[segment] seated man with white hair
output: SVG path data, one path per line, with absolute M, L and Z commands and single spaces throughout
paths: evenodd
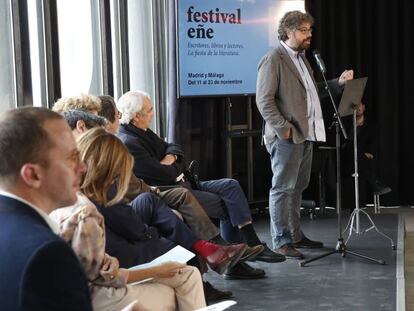
M 154 114 L 150 98 L 146 93 L 138 91 L 126 92 L 118 101 L 117 108 L 122 114 L 118 136 L 124 143 L 135 159 L 134 170 L 135 175 L 151 185 L 168 185 L 177 184 L 185 169 L 185 164 L 183 151 L 179 145 L 165 142 L 149 128 Z M 218 180 L 200 181 L 199 185 L 200 190 L 190 189 L 211 218 L 220 218 L 222 235 L 228 242 L 238 243 L 243 240 L 250 246 L 262 244 L 253 227 L 250 209 L 246 198 L 237 180 L 227 178 Z M 257 256 L 256 260 L 268 262 L 280 262 L 285 260 L 284 256 L 275 253 L 266 246 L 264 250 Z M 238 271 L 228 271 L 224 277 L 231 278 L 238 278 Z M 187 182 L 182 184 L 189 187 Z

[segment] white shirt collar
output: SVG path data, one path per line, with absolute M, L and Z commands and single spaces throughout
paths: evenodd
M 287 45 L 284 41 L 280 41 L 281 45 L 287 50 L 288 54 L 292 57 L 298 58 L 298 55 L 305 55 L 305 51 L 301 51 L 299 52 L 294 50 Z
M 15 195 L 9 192 L 0 189 L 0 195 L 2 195 L 19 201 L 29 206 L 33 209 L 43 218 L 54 233 L 57 234 L 59 233 L 59 228 L 58 224 L 49 217 L 48 214 L 33 204 L 27 201 L 22 198 Z

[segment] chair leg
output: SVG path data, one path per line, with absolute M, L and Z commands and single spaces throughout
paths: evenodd
M 374 213 L 376 214 L 380 214 L 380 200 L 379 195 L 374 194 Z

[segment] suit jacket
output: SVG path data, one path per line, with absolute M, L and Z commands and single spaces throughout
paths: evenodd
M 276 48 L 272 50 L 263 57 L 259 63 L 256 90 L 256 104 L 265 122 L 265 131 L 264 135 L 266 144 L 273 142 L 277 137 L 281 138 L 291 127 L 293 143 L 300 143 L 304 141 L 308 135 L 307 96 L 304 82 L 285 48 L 279 44 Z M 341 91 L 336 79 L 328 81 L 332 93 L 337 94 Z M 301 56 L 317 88 L 318 88 L 313 76 L 313 71 L 309 63 L 305 57 Z M 321 94 L 322 86 L 320 86 L 320 95 L 326 96 L 326 94 Z
M 84 272 L 76 256 L 68 244 L 54 234 L 42 217 L 34 209 L 15 199 L 0 195 L 0 309 L 9 311 L 18 310 L 92 310 L 88 287 Z
M 167 143 L 149 129 L 145 131 L 130 124 L 126 125 L 124 124 L 119 127 L 118 137 L 126 146 L 135 159 L 134 168 L 134 173 L 137 177 L 141 178 L 147 183 L 151 185 L 170 185 L 176 183 L 176 178 L 183 173 L 185 166 L 183 156 L 183 152 L 180 146 L 176 144 Z M 173 154 L 177 156 L 177 161 L 171 165 L 164 165 L 159 162 L 166 154 Z

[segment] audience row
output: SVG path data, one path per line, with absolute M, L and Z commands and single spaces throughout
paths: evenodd
M 264 270 L 252 267 L 245 261 L 283 262 L 285 257 L 270 250 L 259 238 L 254 228 L 247 200 L 238 182 L 232 179 L 199 181 L 197 171 L 197 162 L 187 160 L 179 144 L 167 143 L 149 128 L 154 114 L 150 98 L 147 94 L 137 91 L 124 94 L 115 105 L 113 97 L 84 95 L 59 99 L 53 107 L 54 112 L 44 108 L 19 108 L 3 113 L 0 122 L 1 167 L 0 172 L 0 210 L 4 217 L 0 217 L 0 246 L 3 256 L 0 271 L 5 277 L 0 282 L 2 309 L 13 310 L 193 310 L 204 307 L 209 302 L 233 297 L 231 291 L 215 289 L 210 283 L 202 281 L 202 275 L 209 268 L 229 279 L 257 279 L 265 276 Z M 138 270 L 129 268 L 149 262 L 170 250 L 179 244 L 197 255 L 188 264 L 169 262 Z

